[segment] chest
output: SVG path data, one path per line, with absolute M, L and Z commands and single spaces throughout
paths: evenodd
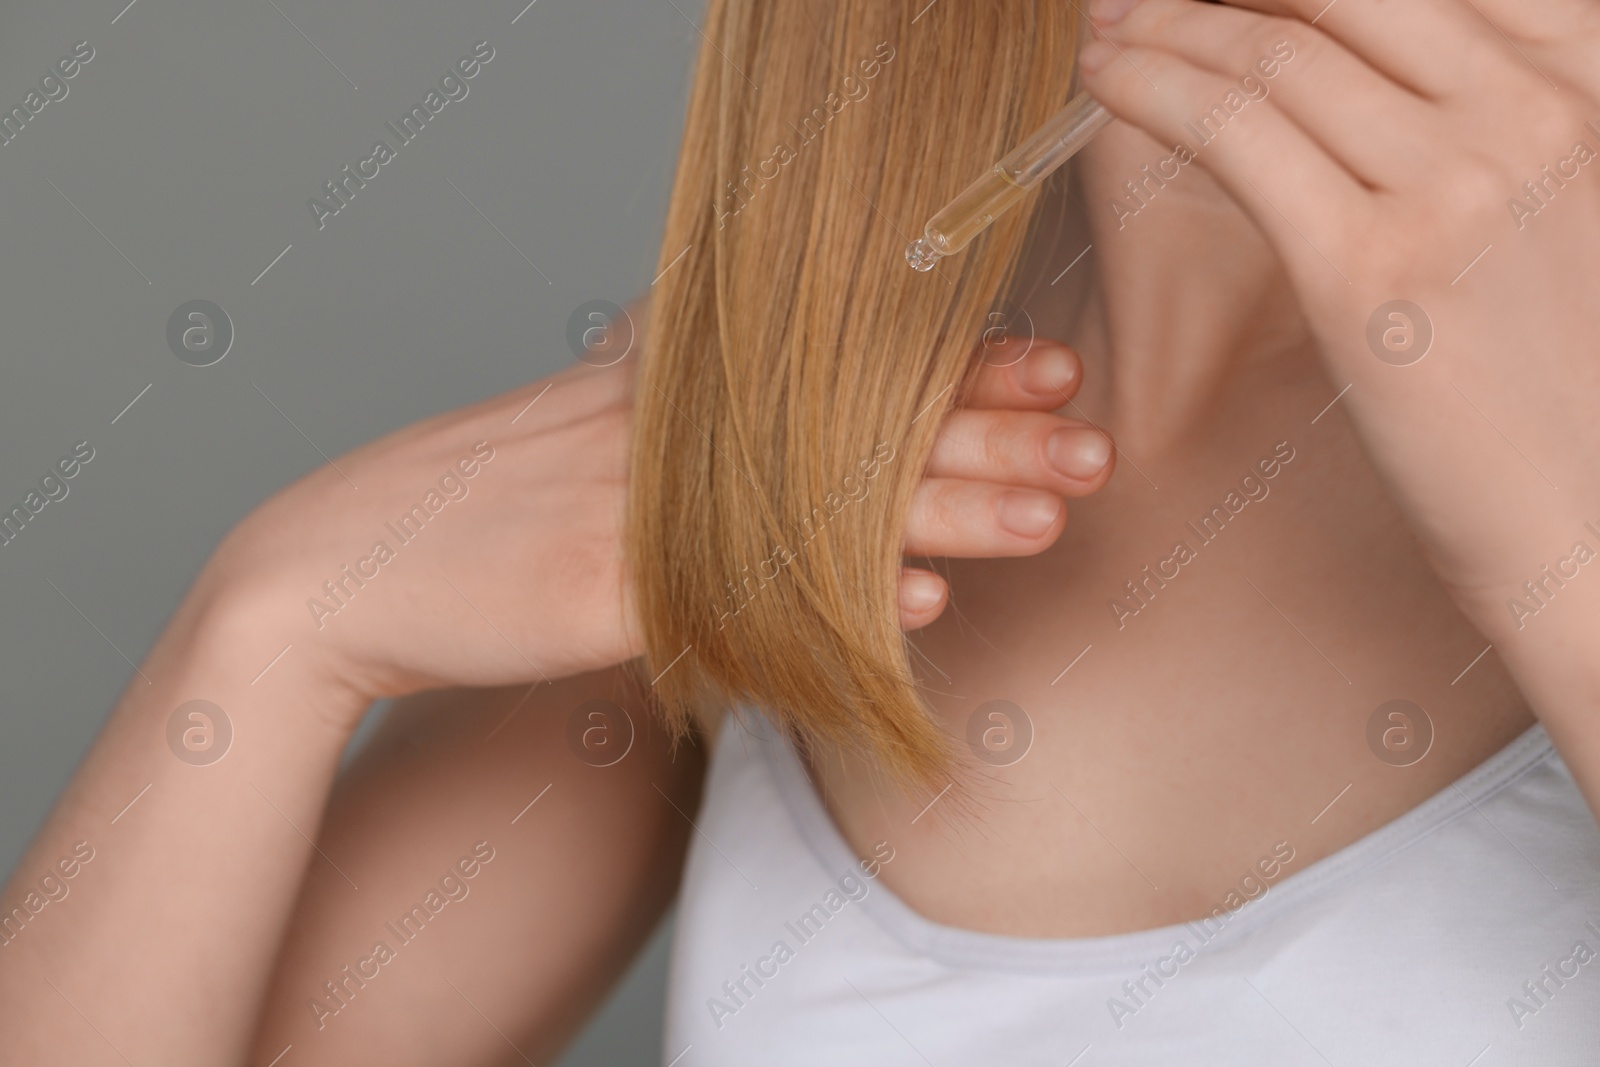
M 1282 426 L 1218 443 L 1214 452 L 1136 470 L 1125 464 L 1106 494 L 1074 504 L 1066 537 L 1036 559 L 951 563 L 952 611 L 912 639 L 920 682 L 966 763 L 945 792 L 909 795 L 889 789 L 845 753 L 817 760 L 815 770 L 834 818 L 853 844 L 892 840 L 902 859 L 886 877 L 923 914 L 952 924 L 1020 936 L 1091 936 L 1146 928 L 1205 915 L 1214 902 L 1299 869 L 1402 815 L 1499 750 L 1533 721 L 1509 677 L 1441 589 L 1401 519 L 1343 429 Z

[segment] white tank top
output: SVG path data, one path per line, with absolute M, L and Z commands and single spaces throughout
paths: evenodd
M 1395 821 L 1303 870 L 1264 857 L 1258 878 L 1206 920 L 1109 937 L 1031 940 L 939 925 L 920 916 L 875 878 L 893 846 L 859 859 L 837 831 L 794 753 L 756 713 L 744 712 L 745 728 L 729 715 L 720 733 L 682 887 L 669 986 L 666 1061 L 672 1067 L 939 1067 L 1271 1064 L 1275 1067 L 1476 1067 L 1600 1065 L 1600 832 L 1542 728 L 1534 727 L 1471 773 Z

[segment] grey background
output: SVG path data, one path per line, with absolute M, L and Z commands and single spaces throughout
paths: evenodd
M 415 419 L 501 392 L 569 364 L 565 321 L 578 304 L 598 298 L 624 303 L 651 283 L 702 8 L 697 0 L 412 0 L 358 3 L 279 0 L 38 0 L 0 4 L 0 111 L 10 111 L 82 39 L 96 55 L 0 154 L 0 510 L 10 509 L 75 442 L 88 439 L 96 457 L 0 554 L 0 868 L 10 871 L 115 700 L 214 544 L 258 501 L 329 457 Z M 665 929 L 563 1064 L 658 1063 Z M 166 319 L 178 305 L 200 297 L 220 304 L 236 327 L 231 353 L 206 369 L 180 363 L 165 343 Z M 404 148 L 386 130 L 483 38 L 496 50 L 463 99 L 449 104 Z M 320 233 L 306 202 L 383 137 L 398 153 Z

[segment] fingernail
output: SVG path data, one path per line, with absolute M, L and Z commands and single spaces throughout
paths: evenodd
M 1037 346 L 1028 359 L 1024 360 L 1021 378 L 1025 388 L 1036 395 L 1060 399 L 1062 394 L 1074 378 L 1074 364 L 1068 353 L 1060 349 L 1047 346 Z
M 1028 538 L 1036 538 L 1045 534 L 1056 521 L 1062 505 L 1058 499 L 1048 494 L 1021 490 L 1012 490 L 1002 496 L 998 504 L 998 518 L 1002 527 L 1016 535 Z
M 1091 0 L 1090 13 L 1092 20 L 1098 23 L 1108 25 L 1120 21 L 1141 0 Z
M 1061 473 L 1071 478 L 1085 480 L 1092 478 L 1102 471 L 1111 456 L 1111 443 L 1105 435 L 1094 429 L 1068 427 L 1055 431 L 1048 440 L 1047 451 L 1050 462 Z
M 905 614 L 920 615 L 934 608 L 939 602 L 942 595 L 942 584 L 940 579 L 933 575 L 923 572 L 909 571 L 902 574 L 899 589 L 899 606 Z
M 1092 75 L 1107 66 L 1116 55 L 1116 51 L 1110 44 L 1103 40 L 1093 40 L 1086 44 L 1080 51 L 1078 58 L 1078 65 L 1081 70 Z

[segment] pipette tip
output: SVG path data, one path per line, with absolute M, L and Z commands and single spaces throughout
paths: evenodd
M 931 270 L 937 261 L 942 258 L 942 254 L 924 237 L 919 238 L 907 246 L 905 253 L 906 260 L 913 269 L 919 272 L 925 272 Z

